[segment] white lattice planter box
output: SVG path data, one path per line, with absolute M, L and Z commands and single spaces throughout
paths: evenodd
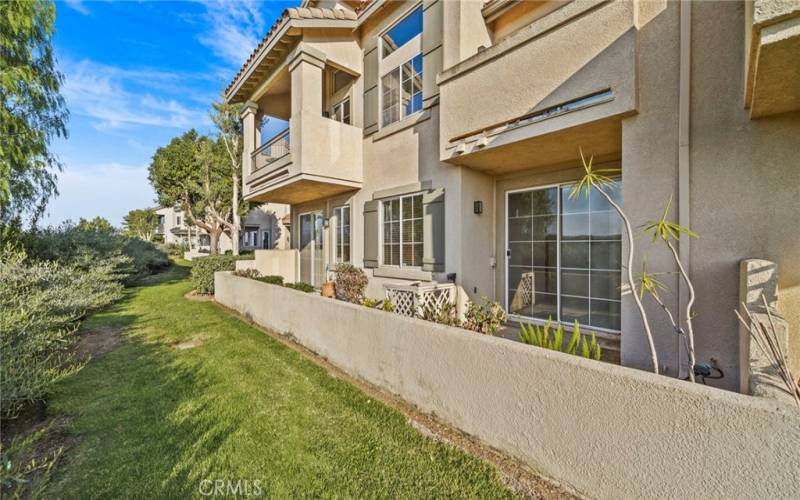
M 453 283 L 421 282 L 414 282 L 407 284 L 384 284 L 385 297 L 391 301 L 394 306 L 394 312 L 406 316 L 415 317 L 428 307 L 433 307 L 437 313 L 444 303 L 455 304 L 456 298 L 456 287 Z

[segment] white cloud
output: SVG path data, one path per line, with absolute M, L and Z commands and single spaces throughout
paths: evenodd
M 65 3 L 74 10 L 84 15 L 88 15 L 91 13 L 82 0 L 65 0 Z
M 59 196 L 50 201 L 44 223 L 56 225 L 68 219 L 76 221 L 81 218 L 89 219 L 98 216 L 104 217 L 117 227 L 121 226 L 123 217 L 132 209 L 155 206 L 155 195 L 147 178 L 147 167 L 113 164 L 81 166 L 66 165 L 64 171 L 58 175 Z
M 62 65 L 65 75 L 63 94 L 67 100 L 69 109 L 74 113 L 96 119 L 95 127 L 100 131 L 127 125 L 140 125 L 177 128 L 202 127 L 210 124 L 207 106 L 189 107 L 173 99 L 154 96 L 153 93 L 162 93 L 166 90 L 174 92 L 179 90 L 188 79 L 196 79 L 205 77 L 152 70 L 128 70 L 100 64 L 87 60 L 75 63 L 67 61 Z M 208 107 L 212 96 L 208 97 Z M 197 102 L 201 99 L 190 99 Z
M 206 22 L 210 30 L 200 35 L 197 40 L 211 49 L 213 53 L 232 66 L 238 67 L 243 64 L 265 34 L 265 22 L 260 10 L 260 3 L 250 0 L 231 2 L 225 2 L 213 0 L 203 2 L 206 8 Z

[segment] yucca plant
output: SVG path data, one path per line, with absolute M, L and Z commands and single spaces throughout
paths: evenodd
M 685 315 L 688 363 L 689 379 L 694 383 L 694 372 L 695 360 L 693 326 L 692 321 L 694 313 L 693 306 L 695 299 L 695 290 L 692 282 L 688 275 L 675 247 L 674 242 L 679 241 L 682 235 L 692 238 L 698 238 L 697 234 L 679 224 L 666 220 L 672 201 L 671 194 L 660 220 L 650 221 L 644 225 L 644 232 L 652 234 L 653 243 L 659 240 L 664 242 L 671 253 L 681 276 L 688 289 L 688 300 L 685 307 Z M 669 312 L 666 307 L 659 303 L 663 309 Z M 669 314 L 674 327 L 676 323 Z M 654 296 L 658 303 L 660 301 Z
M 593 333 L 590 340 L 580 334 L 580 328 L 578 322 L 574 322 L 572 335 L 568 343 L 564 346 L 564 328 L 560 323 L 553 327 L 552 319 L 548 318 L 547 322 L 543 325 L 520 323 L 519 340 L 523 343 L 570 354 L 577 355 L 590 359 L 599 360 L 601 356 L 601 349 Z
M 616 169 L 595 169 L 592 164 L 593 156 L 587 162 L 581 149 L 580 154 L 584 170 L 584 177 L 575 185 L 570 193 L 570 199 L 582 195 L 588 197 L 593 189 L 603 196 L 619 215 L 624 222 L 628 244 L 627 275 L 627 285 L 630 289 L 640 314 L 650 350 L 653 369 L 655 373 L 659 372 L 658 358 L 652 333 L 647 315 L 642 302 L 642 298 L 635 283 L 633 273 L 633 266 L 635 247 L 633 230 L 629 219 L 620 207 L 606 191 L 614 187 L 614 182 L 610 176 L 620 171 Z

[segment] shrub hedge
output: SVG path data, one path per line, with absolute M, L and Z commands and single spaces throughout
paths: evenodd
M 127 257 L 117 257 L 99 261 L 88 267 L 66 264 L 56 261 L 33 261 L 22 251 L 5 250 L 0 253 L 0 352 L 0 403 L 3 418 L 13 418 L 24 405 L 45 399 L 54 383 L 76 368 L 72 352 L 76 331 L 82 319 L 90 313 L 119 299 L 123 289 L 116 270 Z
M 198 258 L 192 261 L 191 280 L 197 293 L 210 294 L 214 294 L 214 273 L 218 271 L 231 271 L 235 270 L 235 262 L 238 260 L 252 260 L 254 256 L 250 255 L 233 256 L 231 255 L 218 255 Z

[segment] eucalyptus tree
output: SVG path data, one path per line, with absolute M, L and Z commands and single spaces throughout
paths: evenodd
M 123 224 L 128 234 L 139 238 L 146 241 L 150 241 L 158 225 L 158 216 L 153 209 L 135 209 L 130 211 L 123 219 Z
M 49 198 L 57 193 L 56 179 L 62 165 L 50 150 L 51 141 L 55 138 L 68 136 L 66 126 L 68 114 L 64 100 L 60 93 L 63 75 L 56 70 L 51 43 L 55 17 L 55 5 L 47 0 L 0 2 L 0 235 L 11 225 L 19 225 L 23 216 L 29 216 L 34 224 L 43 213 Z
M 219 166 L 219 150 L 212 139 L 199 134 L 193 129 L 180 136 L 173 138 L 169 144 L 156 150 L 149 168 L 149 179 L 157 194 L 158 202 L 163 206 L 172 206 L 181 208 L 184 212 L 188 222 L 202 229 L 210 236 L 210 254 L 219 254 L 219 239 L 226 227 L 220 222 L 219 214 L 230 213 L 230 182 L 226 180 Z
M 248 203 L 244 202 L 240 188 L 242 171 L 243 131 L 241 116 L 243 104 L 227 104 L 221 101 L 212 103 L 213 108 L 211 112 L 211 118 L 217 128 L 219 145 L 223 153 L 220 167 L 230 180 L 231 202 L 231 218 L 219 217 L 220 223 L 228 229 L 232 240 L 232 254 L 239 255 L 239 235 L 241 227 L 241 218 L 249 209 Z

